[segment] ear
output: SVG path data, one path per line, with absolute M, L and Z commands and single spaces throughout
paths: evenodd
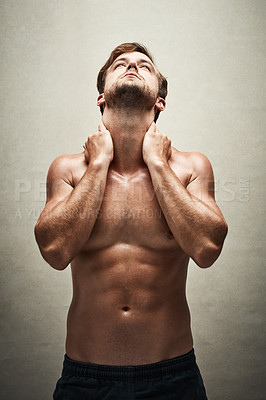
M 166 107 L 166 102 L 162 97 L 158 97 L 155 104 L 156 112 L 157 110 L 161 112 L 162 110 L 163 112 Z
M 103 93 L 99 95 L 97 99 L 97 106 L 102 107 L 106 106 L 105 105 L 105 102 L 104 93 Z

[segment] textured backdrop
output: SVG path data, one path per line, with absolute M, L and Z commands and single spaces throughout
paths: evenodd
M 169 80 L 168 106 L 157 122 L 159 129 L 170 137 L 174 146 L 182 151 L 201 151 L 211 160 L 216 178 L 216 199 L 229 225 L 229 233 L 221 256 L 211 268 L 203 270 L 190 262 L 187 291 L 191 311 L 196 353 L 210 400 L 265 400 L 265 255 L 263 239 L 265 220 L 264 204 L 263 159 L 265 123 L 265 38 L 266 2 L 262 0 L 171 0 L 121 1 L 85 0 L 0 0 L 1 56 L 1 266 L 1 360 L 3 364 L 0 383 L 1 397 L 6 400 L 49 400 L 60 373 L 64 350 L 66 316 L 72 293 L 70 268 L 62 272 L 53 270 L 41 257 L 34 239 L 33 228 L 44 203 L 46 173 L 53 159 L 60 154 L 81 152 L 86 137 L 95 131 L 100 120 L 100 114 L 96 104 L 96 78 L 98 71 L 116 45 L 128 41 L 138 41 L 150 48 L 160 70 Z

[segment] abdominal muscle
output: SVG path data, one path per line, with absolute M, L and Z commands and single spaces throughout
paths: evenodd
M 158 362 L 184 354 L 192 349 L 193 343 L 190 325 L 190 315 L 186 299 L 185 290 L 188 261 L 188 257 L 182 251 L 156 250 L 125 243 L 117 243 L 104 249 L 84 251 L 77 256 L 71 264 L 73 283 L 73 298 L 69 311 L 67 325 L 66 354 L 72 359 L 83 362 L 112 365 L 138 365 Z

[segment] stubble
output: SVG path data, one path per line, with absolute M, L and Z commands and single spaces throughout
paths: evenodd
M 144 109 L 151 109 L 154 105 L 156 101 L 157 97 L 147 86 L 145 83 L 141 84 L 137 82 L 124 82 L 120 83 L 115 83 L 109 90 L 105 91 L 105 99 L 106 103 L 109 108 L 125 109 L 129 110 Z

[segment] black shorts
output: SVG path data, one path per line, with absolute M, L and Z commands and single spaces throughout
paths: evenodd
M 205 389 L 199 369 L 196 363 L 194 348 L 190 352 L 184 355 L 167 360 L 155 363 L 135 366 L 114 366 L 94 364 L 78 362 L 72 360 L 65 355 L 63 366 L 62 376 L 57 383 L 53 398 L 55 400 L 133 400 L 137 399 L 154 400 L 207 400 Z

